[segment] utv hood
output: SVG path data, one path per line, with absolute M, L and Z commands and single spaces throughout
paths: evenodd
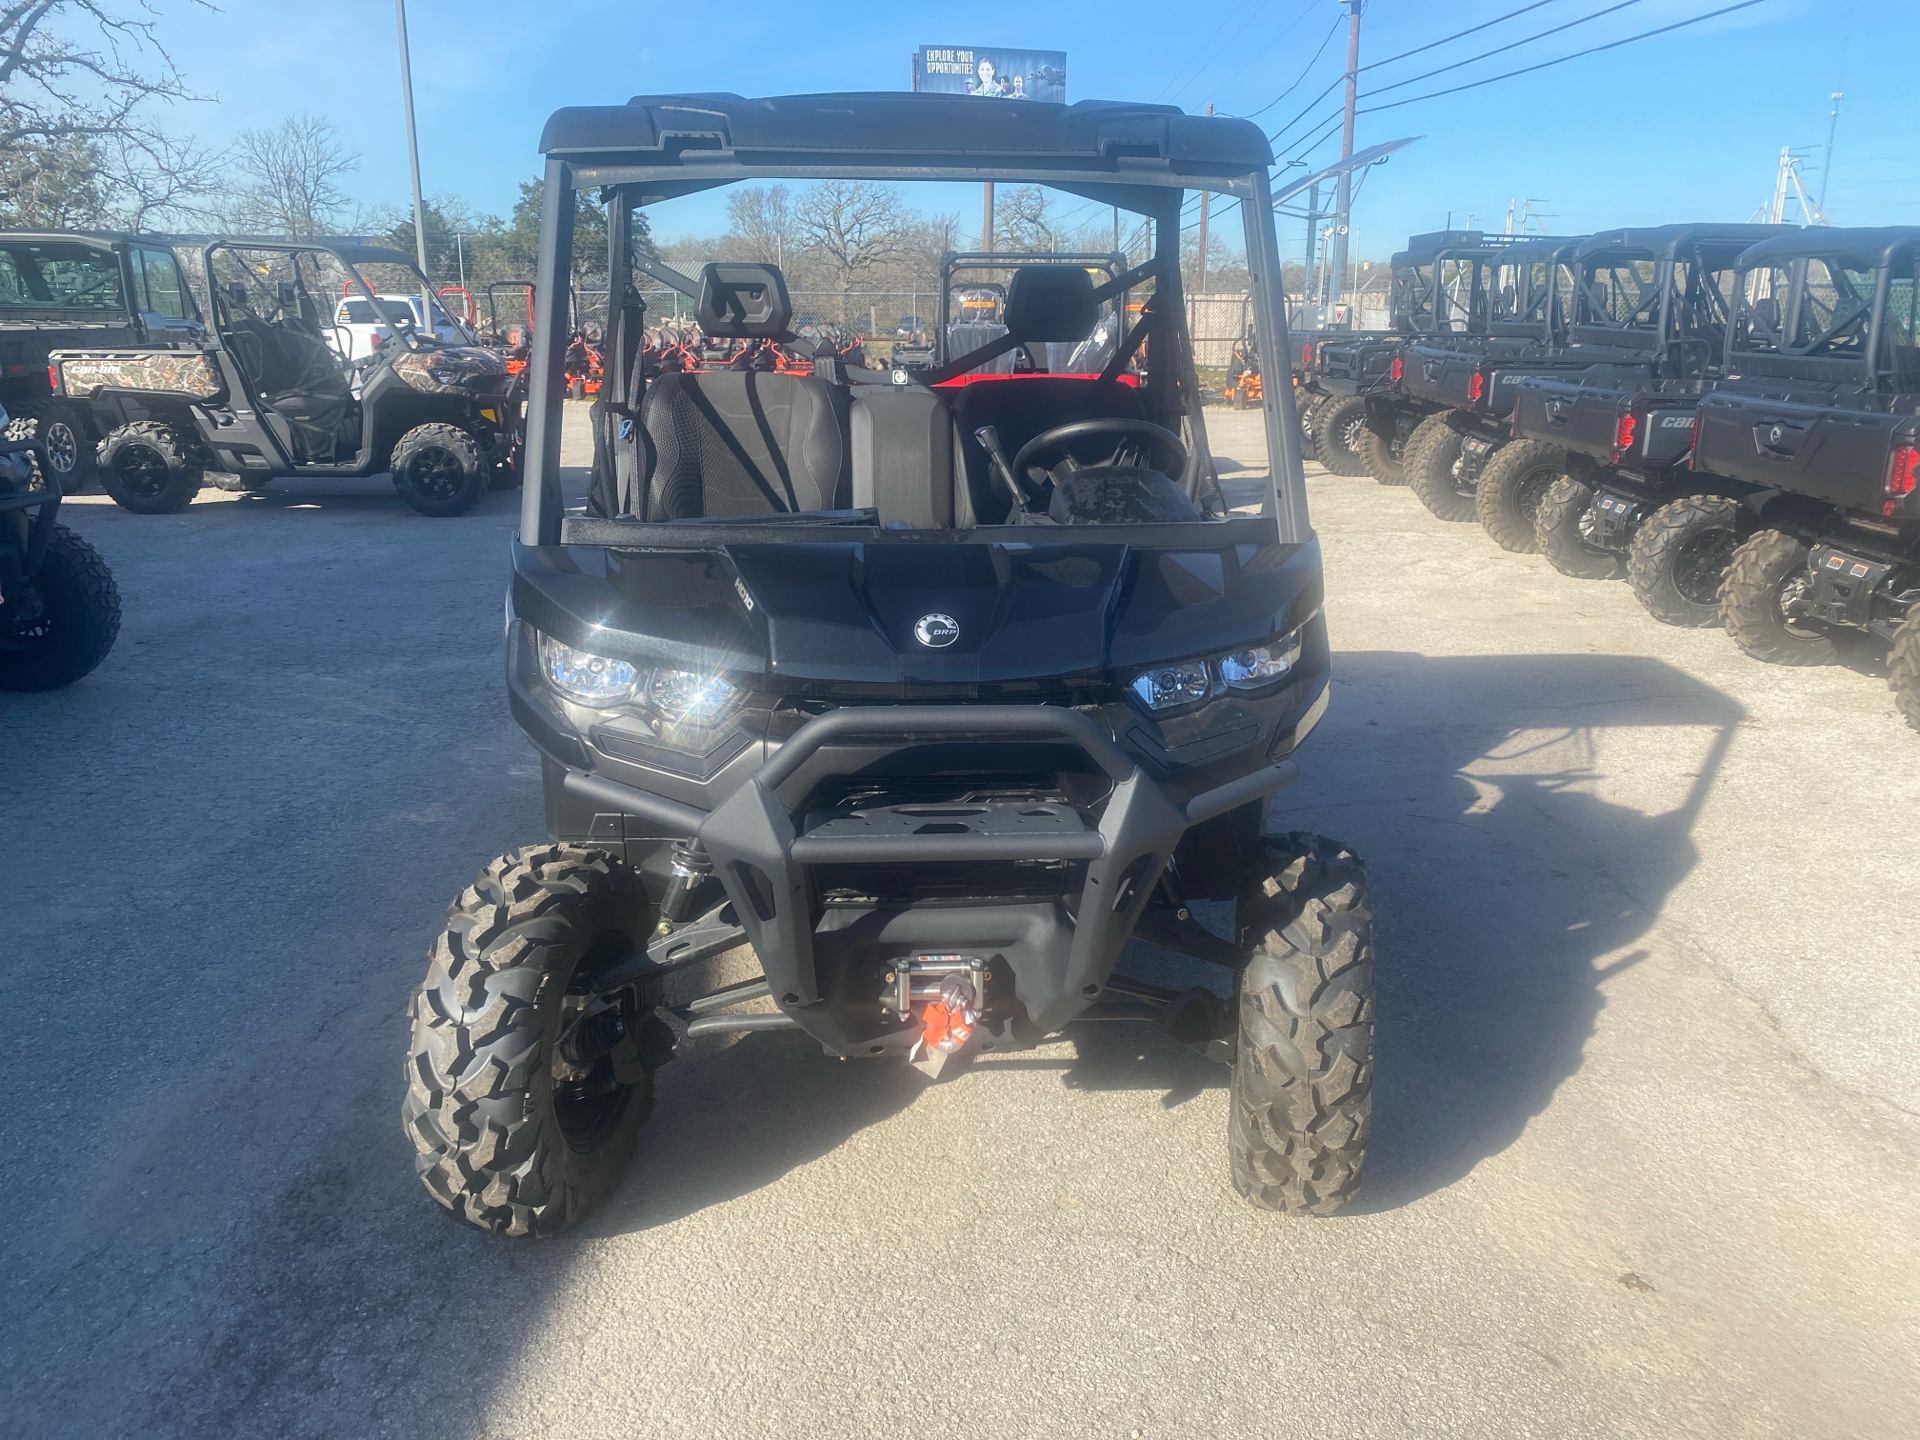
M 1321 564 L 1316 541 L 1294 546 L 1221 543 L 1174 547 L 1062 540 L 1019 541 L 930 535 L 922 538 L 742 542 L 684 551 L 515 546 L 514 610 L 519 617 L 567 643 L 619 658 L 691 661 L 758 677 L 772 691 L 844 698 L 1053 695 L 1109 683 L 1112 673 L 1253 644 L 1302 622 L 1322 603 Z

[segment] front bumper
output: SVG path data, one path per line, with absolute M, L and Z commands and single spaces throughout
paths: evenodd
M 849 707 L 810 719 L 710 813 L 590 773 L 568 769 L 562 783 L 568 792 L 602 810 L 630 814 L 664 830 L 699 836 L 781 1011 L 834 1055 L 905 1053 L 921 1035 L 882 1003 L 894 961 L 925 953 L 978 955 L 1011 980 L 1014 1005 L 990 1040 L 1003 1049 L 1033 1044 L 1100 1000 L 1122 949 L 1187 829 L 1287 786 L 1298 776 L 1290 760 L 1262 761 L 1249 772 L 1178 802 L 1087 715 L 1059 706 L 960 706 Z M 916 744 L 995 746 L 1010 763 L 1022 752 L 1067 746 L 1085 755 L 1112 786 L 1096 817 L 1055 805 L 1029 820 L 990 805 L 958 818 L 949 810 L 924 825 L 800 816 L 795 812 L 824 776 L 856 773 L 873 745 Z M 810 872 L 833 866 L 966 864 L 1009 860 L 1070 863 L 1082 877 L 1078 895 L 975 903 L 821 906 Z M 1325 686 L 1295 730 L 1302 737 L 1325 709 Z

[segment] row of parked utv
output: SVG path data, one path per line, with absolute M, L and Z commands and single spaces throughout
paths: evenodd
M 1391 330 L 1308 337 L 1296 357 L 1303 426 L 1328 469 L 1410 487 L 1439 519 L 1480 522 L 1504 549 L 1540 553 L 1563 575 L 1592 579 L 1624 577 L 1653 618 L 1678 626 L 1722 625 L 1745 653 L 1774 664 L 1817 665 L 1886 652 L 1890 682 L 1903 715 L 1920 728 L 1920 365 L 1915 309 L 1920 228 L 1855 229 L 1703 224 L 1606 231 L 1589 237 L 1524 237 L 1445 232 L 1416 237 L 1393 260 Z

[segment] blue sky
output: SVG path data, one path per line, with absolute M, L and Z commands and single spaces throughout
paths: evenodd
M 1818 192 L 1832 90 L 1845 92 L 1825 209 L 1834 224 L 1920 224 L 1920 154 L 1910 120 L 1920 9 L 1916 0 L 1765 0 L 1735 14 L 1516 79 L 1360 116 L 1359 144 L 1416 134 L 1427 137 L 1369 175 L 1354 211 L 1357 254 L 1381 259 L 1412 232 L 1474 222 L 1498 229 L 1510 201 L 1531 199 L 1558 232 L 1691 220 L 1745 220 L 1769 195 L 1780 146 L 1806 148 L 1809 186 Z M 620 103 L 633 94 L 729 89 L 746 95 L 908 87 L 909 53 L 927 43 L 1067 50 L 1069 98 L 1136 99 L 1246 114 L 1299 86 L 1258 118 L 1270 129 L 1293 116 L 1344 69 L 1344 9 L 1334 0 L 1218 0 L 1178 7 L 1138 0 L 959 7 L 950 4 L 832 5 L 800 0 L 655 5 L 624 0 L 408 0 L 425 187 L 503 214 L 537 165 L 536 142 L 545 115 L 565 103 Z M 193 85 L 219 101 L 175 109 L 170 124 L 216 142 L 301 109 L 328 115 L 365 159 L 356 187 L 369 202 L 405 202 L 406 166 L 391 0 L 221 0 L 217 18 L 178 0 L 161 0 L 162 32 Z M 1362 75 L 1362 107 L 1424 94 L 1712 11 L 1732 0 L 1639 0 L 1566 32 L 1367 100 L 1369 87 L 1383 87 L 1621 3 L 1617 0 L 1549 0 L 1530 13 Z M 1370 0 L 1363 22 L 1363 66 L 1519 8 L 1528 0 Z M 1285 155 L 1339 102 L 1336 89 L 1275 145 Z M 719 230 L 719 217 L 691 205 L 670 229 Z M 1301 157 L 1317 166 L 1337 156 L 1338 130 Z M 1184 32 L 1166 33 L 1169 15 L 1192 16 Z M 1285 224 L 1283 254 L 1301 243 Z

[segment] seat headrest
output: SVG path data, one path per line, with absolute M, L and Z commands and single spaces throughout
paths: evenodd
M 1003 315 L 1007 332 L 1022 342 L 1074 342 L 1086 339 L 1098 319 L 1092 279 L 1087 270 L 1074 264 L 1035 264 L 1015 268 L 1007 286 Z
M 695 315 L 700 328 L 709 336 L 724 338 L 779 338 L 787 333 L 793 312 L 782 274 L 775 265 L 755 263 L 708 263 L 702 267 Z

